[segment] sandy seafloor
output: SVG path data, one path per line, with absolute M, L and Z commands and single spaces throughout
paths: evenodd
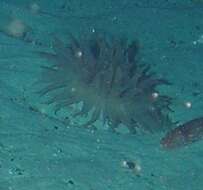
M 90 32 L 94 29 L 116 34 L 121 33 L 131 39 L 135 38 L 140 40 L 142 57 L 145 62 L 151 64 L 153 69 L 157 71 L 158 75 L 167 78 L 173 85 L 161 88 L 160 91 L 174 98 L 173 108 L 174 112 L 169 116 L 175 121 L 184 122 L 203 115 L 203 37 L 203 1 L 163 0 L 143 1 L 121 0 L 96 0 L 92 1 L 76 0 L 38 0 L 34 2 L 29 0 L 0 0 L 0 132 L 0 190 L 131 190 L 203 190 L 203 140 L 186 147 L 171 151 L 164 151 L 159 144 L 160 139 L 164 134 L 153 135 L 149 134 L 136 135 L 122 134 L 115 134 L 103 129 L 93 131 L 76 127 L 69 127 L 62 116 L 55 116 L 50 108 L 40 103 L 39 96 L 35 93 L 37 86 L 33 85 L 40 76 L 41 66 L 49 63 L 34 52 L 50 49 L 53 36 L 57 36 L 62 39 L 66 39 L 66 34 L 70 32 L 77 36 Z M 12 20 L 19 21 L 27 26 L 25 37 L 9 36 L 6 29 Z M 135 161 L 141 169 L 136 173 L 123 167 L 121 163 L 126 160 Z M 185 106 L 185 102 L 191 102 L 191 109 Z M 41 9 L 36 11 L 36 6 Z

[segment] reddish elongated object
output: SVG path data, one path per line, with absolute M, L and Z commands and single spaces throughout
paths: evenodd
M 202 139 L 203 137 L 203 117 L 201 117 L 187 122 L 173 129 L 166 134 L 161 140 L 161 146 L 166 149 L 172 149 L 181 147 L 185 146 L 194 142 Z

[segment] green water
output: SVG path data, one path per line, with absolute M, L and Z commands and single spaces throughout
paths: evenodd
M 199 1 L 163 1 L 101 0 L 90 1 L 74 0 L 36 0 L 35 2 L 28 0 L 5 1 L 1 0 L 0 5 L 0 190 L 119 190 L 139 189 L 144 190 L 203 190 L 203 167 L 202 163 L 203 149 L 203 141 L 199 141 L 178 149 L 167 151 L 160 147 L 160 140 L 166 132 L 153 133 L 153 134 L 142 132 L 133 135 L 126 132 L 125 126 L 117 133 L 113 133 L 102 126 L 102 122 L 98 121 L 94 124 L 95 128 L 85 129 L 78 126 L 86 119 L 82 117 L 72 121 L 66 116 L 80 105 L 74 105 L 54 115 L 53 106 L 44 104 L 36 92 L 40 84 L 41 66 L 47 66 L 50 62 L 38 56 L 37 52 L 53 52 L 52 45 L 54 37 L 59 37 L 64 43 L 68 41 L 68 32 L 77 37 L 84 36 L 95 31 L 101 31 L 105 33 L 110 33 L 114 36 L 123 36 L 129 39 L 138 39 L 140 43 L 140 62 L 149 64 L 159 77 L 165 77 L 172 85 L 159 87 L 158 91 L 173 98 L 171 107 L 174 111 L 169 113 L 170 120 L 181 124 L 203 115 L 203 58 L 202 54 L 203 48 L 203 3 Z M 126 165 L 126 161 L 134 164 L 132 169 Z M 191 102 L 191 107 L 186 105 Z

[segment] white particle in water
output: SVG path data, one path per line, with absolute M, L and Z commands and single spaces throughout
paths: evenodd
M 153 92 L 155 93 L 152 93 L 152 96 L 154 99 L 158 98 L 159 94 L 157 92 Z
M 33 14 L 35 14 L 39 13 L 40 9 L 40 7 L 37 3 L 33 3 L 30 5 L 30 9 Z
M 76 55 L 78 58 L 82 57 L 83 53 L 82 55 L 82 51 L 78 51 L 77 50 Z
M 192 103 L 190 102 L 185 102 L 185 107 L 187 108 L 191 108 L 192 107 Z

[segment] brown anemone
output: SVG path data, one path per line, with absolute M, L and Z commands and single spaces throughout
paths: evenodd
M 138 54 L 138 45 L 137 41 L 133 41 L 129 42 L 127 39 L 110 37 L 106 35 L 93 33 L 89 36 L 80 39 L 70 36 L 69 44 L 65 44 L 61 41 L 57 39 L 54 40 L 52 53 L 43 52 L 39 53 L 52 61 L 49 67 L 43 67 L 42 80 L 44 86 L 40 93 L 42 95 L 49 94 L 50 98 L 47 103 L 54 104 L 55 112 L 61 109 L 77 103 L 82 102 L 82 106 L 80 111 L 77 115 L 91 113 L 91 117 L 83 126 L 90 126 L 101 117 L 104 122 L 109 124 L 110 128 L 114 130 L 121 124 L 127 127 L 133 134 L 139 128 L 150 132 L 167 129 L 171 124 L 168 115 L 171 98 L 157 93 L 156 86 L 169 83 L 161 78 L 157 78 L 155 74 L 150 72 L 150 66 L 139 63 Z

